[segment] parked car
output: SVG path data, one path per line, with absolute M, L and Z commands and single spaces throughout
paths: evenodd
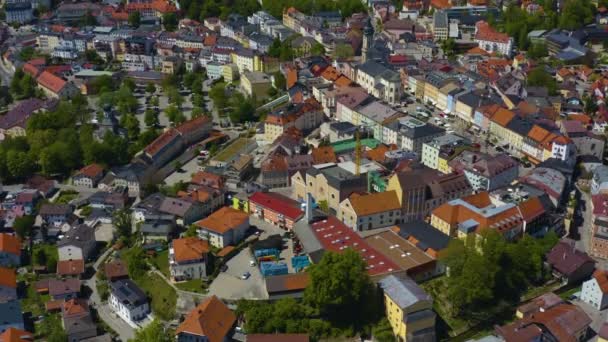
M 246 280 L 251 276 L 250 272 L 245 272 L 241 277 L 242 280 Z

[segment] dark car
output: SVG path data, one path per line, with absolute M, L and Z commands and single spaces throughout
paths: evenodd
M 228 268 L 229 267 L 225 264 L 221 266 L 220 269 L 221 272 L 226 272 Z

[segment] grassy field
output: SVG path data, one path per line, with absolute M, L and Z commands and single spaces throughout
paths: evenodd
M 165 250 L 156 254 L 156 256 L 151 259 L 152 264 L 168 278 L 170 277 L 169 265 L 168 254 L 169 253 L 168 249 L 165 249 Z
M 250 141 L 250 139 L 239 138 L 222 150 L 216 155 L 213 159 L 220 162 L 226 162 L 233 158 L 238 152 L 245 148 Z
M 194 279 L 189 281 L 181 282 L 175 284 L 180 290 L 199 293 L 208 293 L 207 286 L 201 279 Z
M 69 202 L 78 197 L 78 192 L 72 191 L 62 191 L 58 196 L 55 201 L 55 203 L 62 204 L 69 204 Z
M 157 317 L 163 320 L 172 320 L 175 315 L 175 311 L 177 296 L 176 291 L 157 274 L 153 273 L 147 273 L 134 281 L 136 282 L 148 296 L 151 300 L 151 304 L 152 310 Z

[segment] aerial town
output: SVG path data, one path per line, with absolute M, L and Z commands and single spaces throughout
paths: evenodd
M 170 342 L 424 342 L 447 341 L 494 342 L 608 342 L 608 56 L 608 0 L 12 0 L 2 0 L 0 10 L 0 342 Z

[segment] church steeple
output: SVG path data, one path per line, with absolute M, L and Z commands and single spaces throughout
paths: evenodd
M 366 24 L 363 30 L 362 52 L 361 56 L 362 58 L 362 62 L 366 62 L 367 61 L 370 48 L 373 41 L 374 29 L 369 16 Z

